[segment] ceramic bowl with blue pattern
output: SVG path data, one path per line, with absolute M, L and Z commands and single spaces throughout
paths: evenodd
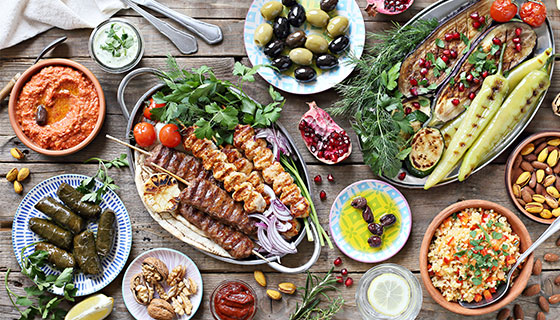
M 364 20 L 359 7 L 355 0 L 339 0 L 336 9 L 328 13 L 331 18 L 335 16 L 346 16 L 349 21 L 349 27 L 347 34 L 350 39 L 350 47 L 343 53 L 339 55 L 339 66 L 329 70 L 321 70 L 317 68 L 317 80 L 305 83 L 297 81 L 293 76 L 293 70 L 280 73 L 270 68 L 262 67 L 257 71 L 265 80 L 278 89 L 295 94 L 312 94 L 328 90 L 345 79 L 355 67 L 350 64 L 350 55 L 360 58 L 362 54 L 366 35 Z M 273 23 L 264 19 L 260 12 L 261 7 L 271 0 L 254 0 L 247 14 L 244 29 L 244 41 L 247 54 L 253 66 L 270 64 L 271 60 L 264 53 L 262 48 L 257 46 L 254 41 L 254 32 L 261 23 Z M 304 30 L 307 35 L 316 34 L 324 36 L 330 43 L 330 39 L 323 29 L 312 26 L 306 21 L 302 26 L 297 28 L 291 27 L 291 31 Z M 320 0 L 300 0 L 299 3 L 308 11 L 314 9 L 320 9 Z M 289 9 L 285 7 L 282 15 L 286 17 Z M 289 51 L 285 49 L 284 55 Z
M 111 209 L 115 212 L 116 226 L 114 244 L 109 254 L 105 257 L 101 257 L 103 272 L 98 275 L 86 275 L 79 271 L 74 273 L 73 283 L 77 289 L 77 296 L 84 296 L 97 292 L 113 281 L 123 269 L 130 253 L 132 242 L 132 233 L 129 215 L 122 201 L 114 191 L 110 190 L 103 195 L 100 205 L 103 210 Z M 23 248 L 33 243 L 44 240 L 29 229 L 28 224 L 29 220 L 34 217 L 51 219 L 34 207 L 42 198 L 50 196 L 59 201 L 56 192 L 61 183 L 67 183 L 75 188 L 79 186 L 82 180 L 88 178 L 84 175 L 72 174 L 63 174 L 46 179 L 31 189 L 25 196 L 17 209 L 13 222 L 12 233 L 12 243 L 14 252 L 20 266 L 22 265 L 20 253 Z M 58 274 L 61 272 L 47 263 L 42 269 L 47 274 Z M 97 222 L 89 221 L 87 228 L 96 234 L 97 230 Z M 34 245 L 24 250 L 24 255 L 28 256 L 34 252 Z M 49 289 L 52 293 L 60 295 L 63 293 L 62 288 Z M 102 187 L 102 183 L 96 180 L 96 188 Z
M 354 260 L 366 263 L 374 263 L 386 260 L 399 252 L 406 243 L 410 234 L 412 221 L 411 210 L 405 198 L 396 188 L 385 182 L 377 180 L 363 180 L 354 183 L 345 188 L 336 198 L 331 208 L 329 222 L 332 237 L 340 250 L 346 255 Z M 373 235 L 368 229 L 368 225 L 362 217 L 362 211 L 351 206 L 352 200 L 359 196 L 366 198 L 367 202 L 373 213 L 375 222 L 379 223 L 381 217 L 387 214 L 392 214 L 396 217 L 396 221 L 393 225 L 384 228 L 381 247 L 371 248 L 367 240 Z

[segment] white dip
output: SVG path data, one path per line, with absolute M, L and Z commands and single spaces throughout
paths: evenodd
M 128 65 L 136 60 L 139 50 L 139 41 L 138 36 L 135 30 L 127 24 L 116 22 L 110 22 L 99 28 L 96 33 L 93 40 L 93 53 L 99 62 L 109 68 L 114 69 L 121 68 Z

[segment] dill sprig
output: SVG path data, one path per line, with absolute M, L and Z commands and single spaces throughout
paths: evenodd
M 336 284 L 336 278 L 332 275 L 333 269 L 332 267 L 327 274 L 322 279 L 314 275 L 307 271 L 306 286 L 298 289 L 303 290 L 302 303 L 301 304 L 296 304 L 296 310 L 291 315 L 289 319 L 292 320 L 316 320 L 320 319 L 325 320 L 330 319 L 341 310 L 344 301 L 343 297 L 339 295 L 334 298 L 329 297 L 325 292 L 334 291 L 338 291 Z M 328 305 L 324 306 L 318 306 L 321 302 L 321 297 L 325 297 L 327 299 Z
M 329 111 L 335 116 L 344 115 L 348 116 L 353 115 L 353 127 L 361 141 L 365 164 L 369 165 L 376 174 L 384 174 L 391 177 L 396 175 L 402 164 L 400 159 L 407 155 L 403 151 L 406 145 L 406 140 L 402 138 L 401 131 L 410 132 L 409 120 L 405 117 L 401 101 L 401 95 L 391 77 L 391 73 L 398 78 L 398 71 L 394 67 L 436 28 L 439 23 L 435 18 L 430 20 L 419 20 L 413 24 L 402 27 L 396 23 L 393 28 L 381 33 L 371 33 L 367 36 L 374 41 L 367 47 L 362 58 L 350 57 L 350 63 L 355 65 L 355 69 L 358 74 L 341 84 L 336 88 L 341 97 Z

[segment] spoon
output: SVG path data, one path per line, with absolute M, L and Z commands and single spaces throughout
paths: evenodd
M 514 272 L 517 268 L 534 250 L 546 240 L 555 233 L 560 230 L 560 218 L 557 218 L 541 236 L 522 254 L 514 265 L 511 269 L 508 274 L 506 283 L 503 283 L 496 288 L 496 292 L 492 294 L 492 298 L 488 300 L 484 299 L 479 302 L 473 302 L 459 301 L 459 304 L 463 307 L 470 309 L 481 308 L 487 306 L 496 302 L 505 296 L 510 287 L 512 276 Z
M 56 39 L 47 45 L 39 54 L 35 60 L 33 64 L 35 64 L 48 52 L 66 40 L 67 38 L 68 37 L 64 36 L 57 39 Z M 22 75 L 19 71 L 6 85 L 1 91 L 0 89 L 0 101 L 4 100 L 8 95 L 18 79 Z

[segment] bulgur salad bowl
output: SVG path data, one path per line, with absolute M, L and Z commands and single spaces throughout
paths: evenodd
M 510 210 L 492 202 L 481 200 L 466 200 L 454 204 L 446 208 L 435 217 L 429 226 L 422 241 L 420 256 L 420 268 L 422 280 L 426 289 L 434 300 L 449 311 L 465 315 L 482 315 L 498 310 L 513 301 L 523 290 L 528 282 L 533 264 L 533 255 L 530 255 L 520 267 L 511 287 L 502 299 L 486 307 L 475 309 L 461 307 L 457 301 L 480 301 L 484 299 L 491 299 L 492 294 L 498 286 L 503 281 L 521 253 L 528 249 L 532 243 L 529 233 L 520 219 Z

